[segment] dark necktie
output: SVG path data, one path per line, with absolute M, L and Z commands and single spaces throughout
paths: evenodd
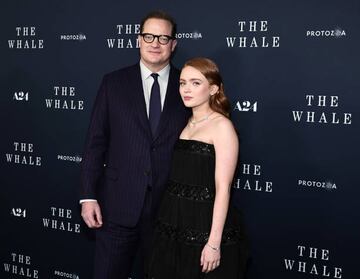
M 154 78 L 154 82 L 151 89 L 150 103 L 149 106 L 149 118 L 152 134 L 154 136 L 160 119 L 161 113 L 161 106 L 160 89 L 158 81 L 158 76 L 160 76 L 156 73 L 152 73 L 151 76 Z

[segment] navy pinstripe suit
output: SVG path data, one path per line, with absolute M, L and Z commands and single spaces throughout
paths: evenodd
M 164 105 L 156 135 L 152 136 L 146 110 L 139 63 L 132 66 L 113 72 L 104 76 L 95 103 L 90 124 L 82 163 L 80 199 L 98 199 L 102 212 L 104 224 L 110 223 L 129 228 L 136 227 L 141 216 L 146 196 L 151 190 L 152 210 L 156 209 L 166 185 L 174 144 L 187 121 L 189 114 L 182 102 L 179 92 L 179 71 L 171 66 L 166 96 Z

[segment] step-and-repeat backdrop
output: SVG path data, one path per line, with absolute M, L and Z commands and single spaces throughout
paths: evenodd
M 150 10 L 161 8 L 173 15 L 178 23 L 178 47 L 172 63 L 179 67 L 188 59 L 197 56 L 205 56 L 217 61 L 223 75 L 226 92 L 232 103 L 232 119 L 240 134 L 241 158 L 233 186 L 234 203 L 244 212 L 251 247 L 247 279 L 328 278 L 359 279 L 360 208 L 359 204 L 360 144 L 359 118 L 360 88 L 360 4 L 358 0 L 336 1 L 268 1 L 264 0 L 240 1 L 84 1 L 16 1 L 1 3 L 1 95 L 1 151 L 1 215 L 0 246 L 1 278 L 91 278 L 94 247 L 94 235 L 81 220 L 78 201 L 79 173 L 85 137 L 92 107 L 102 76 L 106 73 L 134 63 L 139 59 L 137 38 L 140 20 Z

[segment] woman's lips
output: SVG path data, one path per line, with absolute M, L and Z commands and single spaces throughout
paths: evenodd
M 192 99 L 192 98 L 193 97 L 186 96 L 182 98 L 186 101 L 188 101 Z

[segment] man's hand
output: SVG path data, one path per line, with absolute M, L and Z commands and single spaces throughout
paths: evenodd
M 100 228 L 102 225 L 102 217 L 100 207 L 97 201 L 86 201 L 81 204 L 82 208 L 81 213 L 82 218 L 89 228 Z

